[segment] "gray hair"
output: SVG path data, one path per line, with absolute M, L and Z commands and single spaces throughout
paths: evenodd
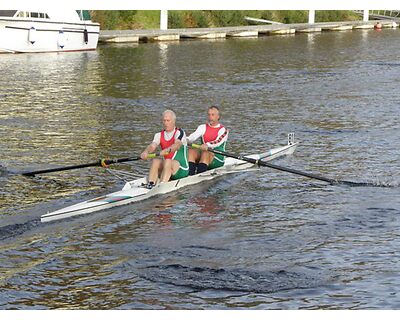
M 168 109 L 164 111 L 163 114 L 163 118 L 166 114 L 170 114 L 172 117 L 173 121 L 176 121 L 176 114 L 171 110 Z

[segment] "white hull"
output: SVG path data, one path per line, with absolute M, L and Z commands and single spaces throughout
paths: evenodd
M 78 22 L 58 22 L 49 20 L 28 18 L 18 18 L 0 17 L 0 53 L 27 53 L 50 52 L 82 51 L 91 50 L 95 50 L 97 46 L 99 35 L 99 25 L 95 23 L 82 21 Z M 87 32 L 87 42 L 86 44 L 84 34 L 86 28 Z
M 187 186 L 214 179 L 225 174 L 249 171 L 259 169 L 256 165 L 240 160 L 227 158 L 223 167 L 207 171 L 201 174 L 195 175 L 180 179 L 158 184 L 152 190 L 142 187 L 142 184 L 147 182 L 146 178 L 139 179 L 126 183 L 122 190 L 100 197 L 61 209 L 41 216 L 41 222 L 47 222 L 90 213 L 140 201 L 159 195 L 175 191 Z M 276 158 L 292 154 L 295 150 L 297 143 L 293 143 L 285 146 L 276 148 L 262 154 L 247 156 L 256 159 L 263 159 L 263 161 L 269 161 Z

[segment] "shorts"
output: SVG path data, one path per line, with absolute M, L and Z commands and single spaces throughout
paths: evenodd
M 225 162 L 225 157 L 221 155 L 215 154 L 214 153 L 214 157 L 212 161 L 208 166 L 208 170 L 209 170 L 217 168 L 224 166 Z
M 189 174 L 189 170 L 187 169 L 183 169 L 180 167 L 176 173 L 171 176 L 171 180 L 177 180 L 188 176 Z
M 189 174 L 189 167 L 187 157 L 187 153 L 188 153 L 186 144 L 185 146 L 184 144 L 176 153 L 173 159 L 173 160 L 178 161 L 180 166 L 177 172 L 171 176 L 171 180 L 177 180 L 188 176 Z

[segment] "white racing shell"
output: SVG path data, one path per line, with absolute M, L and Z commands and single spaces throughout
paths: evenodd
M 199 174 L 193 176 L 189 176 L 181 179 L 157 184 L 153 189 L 148 189 L 142 186 L 147 183 L 147 178 L 142 178 L 126 183 L 122 190 L 86 201 L 52 212 L 47 213 L 41 217 L 41 222 L 47 222 L 71 217 L 95 212 L 118 206 L 125 205 L 144 200 L 162 194 L 172 192 L 187 186 L 197 184 L 201 182 L 211 180 L 223 175 L 253 170 L 257 170 L 258 166 L 248 162 L 231 158 L 227 158 L 223 167 L 218 168 Z M 275 148 L 261 154 L 257 154 L 246 156 L 255 159 L 263 159 L 263 161 L 269 161 L 284 156 L 292 154 L 295 150 L 298 143 L 294 143 L 293 141 L 289 141 L 287 145 Z

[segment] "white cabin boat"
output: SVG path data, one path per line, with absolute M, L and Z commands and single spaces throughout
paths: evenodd
M 51 10 L 39 12 L 26 11 L 22 10 L 0 10 L 0 53 L 26 53 L 49 52 L 57 52 L 78 51 L 95 50 L 98 42 L 100 27 L 98 23 L 94 23 L 90 20 L 84 20 L 83 15 L 74 10 Z

